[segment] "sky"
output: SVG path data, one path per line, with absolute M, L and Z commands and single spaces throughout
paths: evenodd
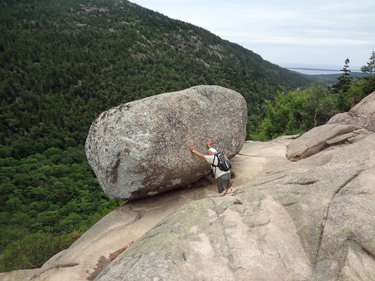
M 284 67 L 316 67 L 320 66 L 342 68 L 346 59 L 350 60 L 349 67 L 352 71 L 366 64 L 375 48 L 375 0 L 314 0 L 310 1 L 300 0 L 214 0 L 131 0 L 131 2 L 160 13 L 173 19 L 177 19 L 203 28 L 226 40 L 236 43 L 258 54 L 264 59 Z

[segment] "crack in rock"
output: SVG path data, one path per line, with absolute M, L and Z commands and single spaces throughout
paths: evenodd
M 58 265 L 55 266 L 38 273 L 38 274 L 33 275 L 31 279 L 29 280 L 31 280 L 35 279 L 39 277 L 43 274 L 49 271 L 61 268 L 65 268 L 74 267 L 79 265 L 79 263 L 70 263 L 66 264 Z
M 299 180 L 295 182 L 288 182 L 285 184 L 289 184 L 294 185 L 292 184 L 299 185 L 303 185 L 301 186 L 307 185 L 311 185 L 315 183 L 319 182 L 319 180 L 305 180 L 307 181 L 301 180 Z
M 111 171 L 107 177 L 110 179 L 111 183 L 117 183 L 118 177 L 118 168 L 120 164 L 120 153 L 117 154 L 117 159 L 112 169 L 111 170 Z
M 297 202 L 295 202 L 284 204 L 281 206 L 286 207 L 291 206 L 299 203 L 299 201 Z
M 365 245 L 361 244 L 363 245 L 360 245 L 364 252 L 368 254 L 371 258 L 375 260 L 375 252 L 371 249 Z
M 327 222 L 330 208 L 335 198 L 340 192 L 340 191 L 352 181 L 360 175 L 363 171 L 362 169 L 361 171 L 359 171 L 343 183 L 337 190 L 332 197 L 332 198 L 329 204 L 328 205 L 325 216 L 323 218 L 321 225 L 321 232 L 319 236 L 319 242 L 315 259 L 314 265 L 316 266 L 316 263 L 319 256 L 320 251 L 323 238 L 324 234 L 325 226 Z
M 278 180 L 283 178 L 287 176 L 288 175 L 283 175 L 277 178 L 271 179 L 270 180 L 259 183 L 252 185 L 250 186 L 253 187 L 264 185 L 268 183 L 270 183 Z
M 234 265 L 234 260 L 229 241 L 227 235 L 225 231 L 225 228 L 222 216 L 220 216 L 217 204 L 216 204 L 215 200 L 212 199 L 214 198 L 210 198 L 215 207 L 215 211 L 220 221 L 221 226 L 223 234 L 229 253 L 229 254 L 227 257 L 229 261 L 230 269 L 234 272 L 236 271 L 236 267 Z M 229 207 L 225 208 L 226 209 Z

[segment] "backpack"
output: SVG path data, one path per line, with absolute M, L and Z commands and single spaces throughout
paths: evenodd
M 227 157 L 223 154 L 221 153 L 217 153 L 214 155 L 214 159 L 213 163 L 215 163 L 215 157 L 219 158 L 218 159 L 218 165 L 211 164 L 212 166 L 217 167 L 221 170 L 223 171 L 227 171 L 231 168 L 231 164 Z

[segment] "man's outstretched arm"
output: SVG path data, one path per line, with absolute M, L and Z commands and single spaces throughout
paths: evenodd
M 204 157 L 206 156 L 196 151 L 195 150 L 193 146 L 191 145 L 189 145 L 189 147 L 190 151 L 200 158 L 205 160 L 206 158 Z

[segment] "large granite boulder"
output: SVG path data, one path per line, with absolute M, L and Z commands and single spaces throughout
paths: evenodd
M 348 112 L 344 113 L 340 113 L 334 116 L 324 125 L 312 129 L 291 143 L 287 152 L 287 159 L 294 161 L 308 157 L 317 153 L 322 150 L 334 145 L 338 145 L 348 143 L 353 143 L 358 141 L 375 131 L 375 92 L 365 98 Z
M 312 129 L 301 136 L 292 142 L 289 146 L 287 153 L 287 158 L 292 161 L 294 161 L 311 156 L 330 146 L 335 144 L 340 143 L 347 141 L 355 141 L 366 134 L 367 130 L 362 129 L 359 127 L 351 125 L 333 124 L 326 124 Z
M 183 186 L 198 180 L 207 174 L 210 168 L 205 161 L 192 155 L 188 147 L 192 143 L 199 152 L 206 152 L 205 142 L 210 138 L 213 142 L 213 147 L 222 152 L 230 159 L 240 151 L 245 140 L 246 131 L 247 107 L 245 99 L 237 92 L 218 86 L 198 86 L 182 91 L 163 94 L 124 104 L 113 108 L 100 114 L 91 125 L 85 145 L 87 158 L 95 173 L 103 190 L 110 198 L 122 200 L 143 198 Z

